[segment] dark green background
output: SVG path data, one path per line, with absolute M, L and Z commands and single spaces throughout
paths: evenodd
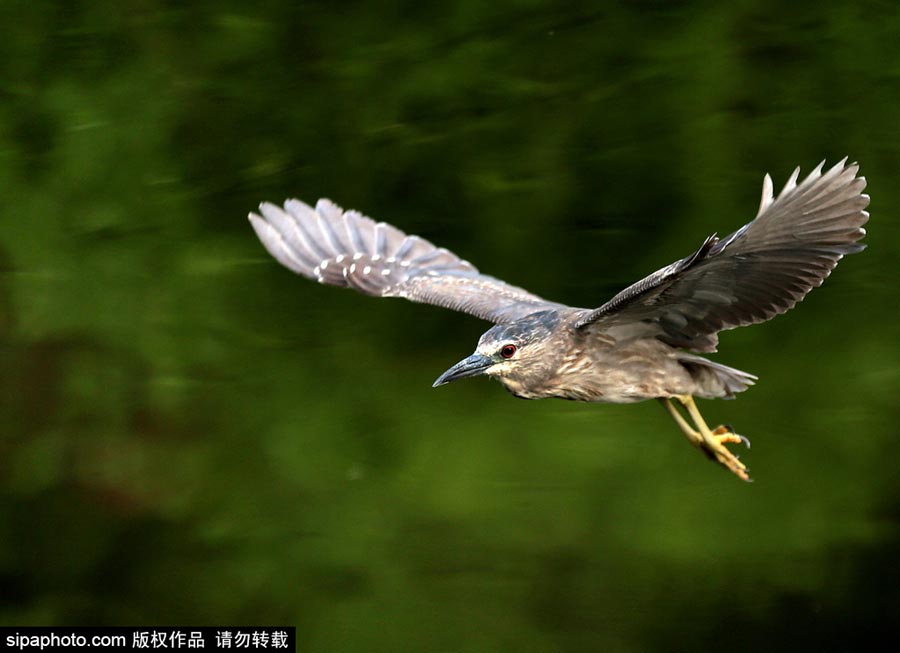
M 628 651 L 853 649 L 865 637 L 895 629 L 900 608 L 898 568 L 898 259 L 900 192 L 900 12 L 894 2 L 572 3 L 522 2 L 115 2 L 0 3 L 0 425 L 0 624 L 296 624 L 300 651 Z M 793 168 L 847 156 L 861 162 L 872 199 L 867 252 L 849 258 L 800 308 L 768 324 L 723 334 L 718 361 L 757 373 L 761 383 L 735 401 L 702 403 L 710 423 L 728 422 L 752 439 L 753 484 L 745 485 L 698 455 L 655 403 L 616 407 L 513 400 L 497 384 L 480 379 L 431 390 L 433 378 L 472 349 L 487 324 L 465 315 L 318 286 L 289 273 L 264 253 L 245 217 L 261 201 L 326 196 L 452 249 L 487 272 L 556 300 L 596 307 L 623 286 L 754 217 L 765 171 L 781 186 Z

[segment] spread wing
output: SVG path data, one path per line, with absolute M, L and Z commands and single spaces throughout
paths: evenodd
M 262 243 L 273 257 L 286 267 L 297 273 L 325 284 L 352 288 L 368 295 L 383 297 L 400 297 L 464 312 L 497 323 L 506 323 L 534 312 L 560 306 L 492 277 L 481 274 L 473 265 L 417 236 L 409 235 L 386 223 L 378 223 L 356 211 L 345 211 L 327 199 L 320 199 L 314 208 L 297 200 L 287 200 L 283 209 L 269 203 L 260 204 L 260 214 L 250 213 L 249 219 Z
M 792 308 L 827 277 L 844 255 L 861 251 L 865 246 L 857 242 L 865 235 L 869 197 L 862 192 L 866 185 L 865 177 L 857 177 L 858 164 L 847 165 L 845 159 L 823 174 L 823 162 L 798 184 L 799 167 L 795 170 L 782 191 L 774 198 L 771 177 L 765 175 L 760 207 L 756 219 L 725 238 L 709 237 L 695 253 L 656 272 L 622 291 L 598 309 L 588 312 L 577 322 L 576 327 L 627 325 L 643 328 L 670 345 L 705 352 L 716 351 L 719 331 L 765 321 Z

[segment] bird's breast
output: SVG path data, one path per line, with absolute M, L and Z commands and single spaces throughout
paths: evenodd
M 587 402 L 608 403 L 630 403 L 672 394 L 684 375 L 674 356 L 674 349 L 655 339 L 647 339 L 619 342 L 610 339 L 602 342 L 588 342 L 583 346 L 572 347 L 562 356 L 554 373 L 549 376 L 542 385 L 543 396 L 550 396 Z

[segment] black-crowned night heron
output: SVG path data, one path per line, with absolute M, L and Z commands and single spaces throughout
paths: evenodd
M 749 480 L 747 468 L 724 444 L 749 442 L 726 427 L 709 428 L 692 398 L 730 398 L 752 385 L 758 377 L 696 355 L 716 351 L 719 331 L 765 321 L 792 308 L 827 277 L 843 255 L 861 251 L 869 197 L 863 193 L 866 178 L 857 177 L 858 165 L 842 161 L 823 174 L 821 163 L 798 185 L 798 167 L 776 198 L 769 174 L 764 177 L 761 204 L 754 220 L 724 238 L 709 236 L 696 252 L 639 280 L 596 309 L 574 308 L 543 299 L 523 289 L 484 274 L 449 251 L 354 211 L 345 211 L 328 200 L 319 200 L 314 208 L 297 200 L 286 201 L 283 209 L 265 202 L 248 217 L 267 251 L 292 271 L 325 284 L 353 288 L 368 295 L 403 298 L 462 311 L 496 324 L 481 336 L 475 352 L 443 373 L 433 386 L 481 374 L 498 379 L 514 396 L 530 399 L 553 397 L 596 403 L 628 403 L 657 398 L 688 438 L 706 454 L 744 480 Z

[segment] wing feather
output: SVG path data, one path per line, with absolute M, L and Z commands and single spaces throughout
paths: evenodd
M 386 223 L 378 223 L 356 211 L 345 211 L 325 198 L 319 200 L 313 208 L 297 199 L 285 201 L 284 208 L 268 203 L 261 204 L 259 213 L 249 213 L 249 219 L 260 240 L 273 257 L 292 271 L 325 284 L 352 288 L 369 296 L 400 297 L 464 312 L 498 323 L 505 323 L 534 312 L 560 306 L 519 288 L 481 273 L 470 263 L 418 236 L 408 235 Z
M 720 331 L 767 320 L 792 308 L 827 277 L 844 255 L 861 251 L 865 246 L 857 241 L 864 237 L 869 197 L 863 193 L 866 178 L 857 176 L 858 164 L 847 165 L 846 158 L 823 173 L 824 160 L 798 184 L 800 169 L 795 169 L 778 196 L 774 198 L 772 178 L 767 174 L 764 178 L 759 210 L 755 219 L 722 240 L 712 236 L 692 255 L 663 268 L 622 291 L 598 309 L 586 311 L 575 327 L 584 329 L 592 326 L 640 325 L 671 345 L 703 352 L 715 351 Z

